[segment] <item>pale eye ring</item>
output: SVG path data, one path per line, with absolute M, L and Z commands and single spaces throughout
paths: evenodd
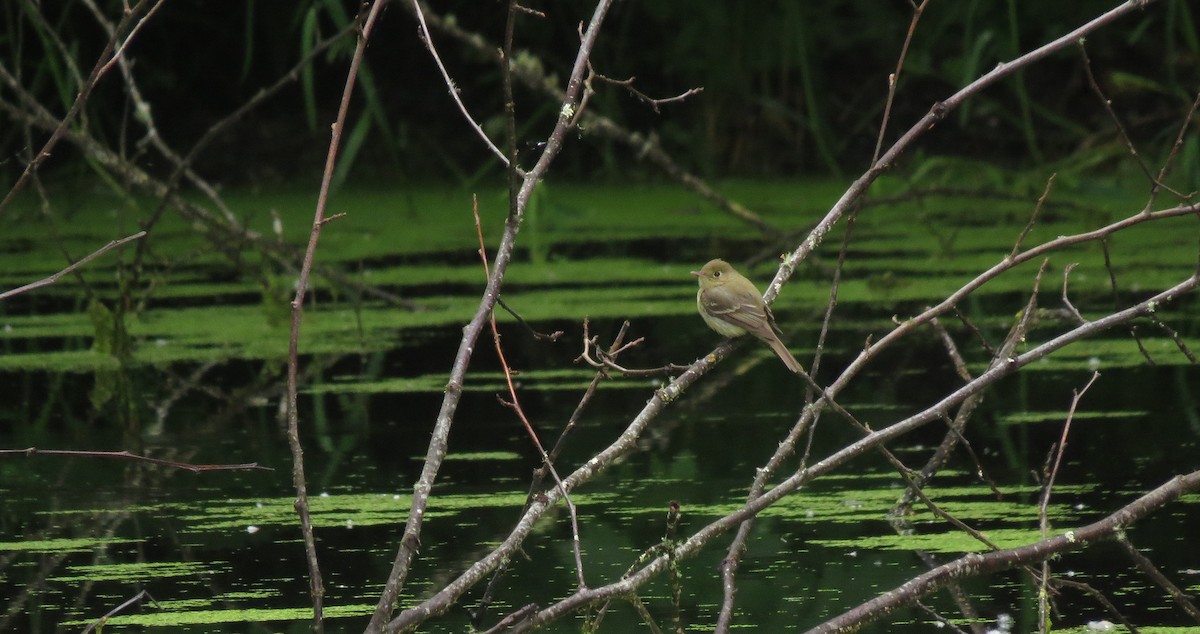
M 714 277 L 718 278 L 721 276 L 721 272 L 719 271 L 717 271 L 713 273 Z

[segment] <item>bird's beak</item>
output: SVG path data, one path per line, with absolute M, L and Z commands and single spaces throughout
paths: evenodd
M 690 271 L 690 274 L 694 276 L 699 277 L 701 276 L 701 273 L 698 271 Z

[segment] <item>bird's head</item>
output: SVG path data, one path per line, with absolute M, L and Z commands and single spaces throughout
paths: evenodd
M 691 271 L 690 273 L 698 278 L 698 281 L 701 288 L 709 288 L 722 285 L 736 273 L 731 265 L 720 259 L 713 259 L 703 266 L 700 271 Z

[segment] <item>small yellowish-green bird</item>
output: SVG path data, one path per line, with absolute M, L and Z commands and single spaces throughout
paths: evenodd
M 710 260 L 700 271 L 690 271 L 698 278 L 697 309 L 709 328 L 726 337 L 738 337 L 749 333 L 766 343 L 793 373 L 802 372 L 802 367 L 779 338 L 781 333 L 769 308 L 765 305 L 761 295 L 751 281 L 739 273 L 728 263 L 720 259 Z

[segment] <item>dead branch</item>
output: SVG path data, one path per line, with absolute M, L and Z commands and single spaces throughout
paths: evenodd
M 525 173 L 512 199 L 509 215 L 492 265 L 490 278 L 475 314 L 464 330 L 446 388 L 446 393 L 433 430 L 421 474 L 415 486 L 411 508 L 395 561 L 368 627 L 371 632 L 402 630 L 411 610 L 389 621 L 407 577 L 410 565 L 420 541 L 419 537 L 433 483 L 447 451 L 447 439 L 461 395 L 462 385 L 475 344 L 497 301 L 530 196 L 561 150 L 581 92 L 586 64 L 613 0 L 599 0 L 578 50 L 566 88 L 555 127 L 549 136 L 535 165 Z M 564 479 L 565 491 L 573 488 Z M 487 570 L 495 569 L 496 560 Z
M 112 249 L 119 247 L 129 242 L 140 239 L 146 235 L 146 231 L 140 231 L 129 236 L 111 241 L 97 250 L 44 279 L 7 291 L 0 293 L 0 301 L 33 290 L 54 284 L 64 276 L 71 273 Z
M 914 577 L 903 585 L 858 606 L 808 631 L 809 634 L 822 634 L 832 632 L 850 632 L 879 619 L 887 614 L 952 581 L 997 572 L 1025 563 L 1039 561 L 1051 555 L 1085 549 L 1099 542 L 1115 539 L 1122 528 L 1133 524 L 1174 501 L 1183 495 L 1200 489 L 1200 471 L 1176 477 L 1098 521 L 1037 542 L 1015 548 L 981 554 L 969 554 L 933 570 Z
M 323 630 L 323 600 L 325 591 L 322 580 L 309 508 L 302 447 L 299 434 L 299 416 L 297 407 L 299 334 L 308 282 L 322 228 L 326 221 L 326 207 L 343 131 L 358 72 L 371 31 L 387 0 L 375 0 L 359 33 L 358 42 L 350 63 L 336 119 L 331 130 L 331 137 L 308 244 L 301 267 L 292 308 L 287 370 L 287 436 L 292 456 L 293 485 L 298 495 L 294 505 L 300 520 L 309 575 L 309 589 L 313 604 L 313 629 L 320 634 Z
M 37 455 L 100 458 L 122 459 L 189 471 L 196 473 L 211 471 L 242 470 L 273 470 L 272 468 L 262 466 L 257 463 L 225 464 L 196 464 L 149 457 L 134 454 L 127 451 L 103 451 L 39 449 L 35 447 L 31 447 L 24 449 L 0 449 L 0 457 L 22 455 L 31 457 Z

